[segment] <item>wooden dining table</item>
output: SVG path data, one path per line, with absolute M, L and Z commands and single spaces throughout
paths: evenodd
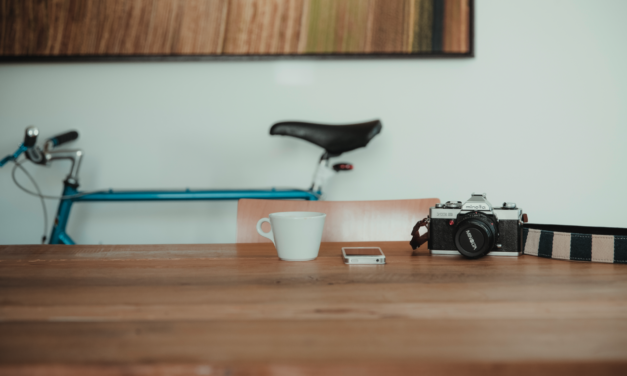
M 272 244 L 129 245 L 0 245 L 0 375 L 390 375 L 394 374 L 455 375 L 627 375 L 627 265 L 555 260 L 526 255 L 518 257 L 486 257 L 472 261 L 458 256 L 433 256 L 423 247 L 414 252 L 406 242 L 322 243 L 318 259 L 306 262 L 280 261 Z M 387 265 L 345 265 L 341 256 L 342 246 L 380 246 L 387 257 Z

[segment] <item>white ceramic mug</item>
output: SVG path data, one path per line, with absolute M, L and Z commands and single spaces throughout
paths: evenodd
M 269 214 L 269 218 L 263 218 L 258 221 L 257 226 L 257 230 L 259 234 L 271 240 L 275 245 L 280 259 L 288 261 L 306 261 L 315 259 L 318 256 L 326 214 L 314 212 L 281 212 Z M 263 222 L 268 222 L 271 226 L 271 230 L 267 233 L 263 231 L 261 227 Z

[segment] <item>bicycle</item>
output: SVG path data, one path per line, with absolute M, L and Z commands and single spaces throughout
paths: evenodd
M 228 190 L 141 191 L 116 191 L 112 189 L 84 192 L 79 191 L 79 171 L 84 152 L 80 149 L 60 150 L 55 148 L 77 139 L 78 131 L 71 131 L 55 136 L 45 141 L 43 148 L 37 145 L 38 129 L 32 126 L 26 128 L 24 140 L 15 152 L 0 161 L 0 168 L 9 162 L 15 163 L 12 173 L 13 182 L 22 190 L 41 199 L 44 212 L 44 235 L 41 242 L 46 242 L 47 216 L 44 199 L 58 199 L 59 203 L 48 244 L 62 244 L 71 245 L 75 243 L 67 233 L 66 228 L 73 204 L 82 202 L 175 201 L 199 201 L 257 199 L 289 199 L 320 200 L 324 184 L 336 173 L 354 169 L 350 163 L 336 163 L 330 166 L 330 160 L 352 150 L 366 146 L 382 129 L 382 123 L 378 120 L 361 123 L 344 125 L 330 125 L 293 121 L 279 122 L 270 127 L 270 134 L 294 137 L 313 143 L 325 150 L 316 166 L 312 184 L 309 189 Z M 66 159 L 71 161 L 70 171 L 63 183 L 62 196 L 43 195 L 36 182 L 23 166 L 19 159 L 22 154 L 34 164 L 45 165 L 57 160 Z M 18 182 L 15 174 L 17 169 L 22 170 L 35 186 L 36 192 L 27 189 Z

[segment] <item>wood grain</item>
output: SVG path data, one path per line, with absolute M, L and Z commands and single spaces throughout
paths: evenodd
M 368 51 L 375 53 L 407 53 L 411 52 L 408 41 L 410 36 L 413 32 L 413 27 L 411 32 L 407 29 L 409 25 L 408 20 L 411 16 L 410 0 L 373 0 L 372 13 L 373 11 L 372 26 L 372 36 L 370 45 Z
M 439 53 L 459 55 L 472 55 L 469 43 L 472 0 L 177 0 L 0 0 L 0 57 L 31 56 L 35 57 L 100 56 L 215 56 L 345 54 L 424 54 Z M 442 50 L 434 50 L 431 43 L 434 4 L 444 7 L 445 40 Z
M 186 0 L 181 19 L 178 43 L 173 46 L 172 51 L 176 54 L 218 54 L 222 53 L 226 29 L 226 21 L 228 6 L 227 0 L 216 0 L 212 1 L 200 0 Z M 130 53 L 133 51 L 124 51 Z
M 411 39 L 412 43 L 412 51 L 419 52 L 431 51 L 432 47 L 433 8 L 433 2 L 430 0 L 414 0 L 412 9 L 413 11 L 414 24 L 413 35 Z
M 270 240 L 258 234 L 256 227 L 257 222 L 262 218 L 267 218 L 270 213 L 292 211 L 309 211 L 327 213 L 322 242 L 363 241 L 409 241 L 411 237 L 411 228 L 407 224 L 413 224 L 428 216 L 429 208 L 440 202 L 436 197 L 427 199 L 366 201 L 306 201 L 284 200 L 261 200 L 243 199 L 238 202 L 237 229 L 237 243 L 270 243 Z M 264 227 L 264 231 L 270 230 Z
M 430 256 L 425 247 L 413 252 L 406 242 L 323 243 L 319 258 L 310 262 L 280 262 L 272 244 L 109 246 L 0 246 L 0 375 L 172 375 L 195 374 L 228 375 L 359 375 L 380 374 L 479 375 L 494 374 L 517 375 L 587 374 L 618 375 L 627 372 L 627 276 L 624 265 L 581 263 L 522 256 L 518 258 L 496 257 L 468 260 L 455 256 Z M 362 245 L 380 245 L 389 260 L 387 265 L 349 267 L 341 262 L 340 247 Z
M 224 54 L 296 54 L 300 35 L 300 24 L 303 8 L 303 2 L 298 0 L 259 0 L 255 1 L 245 0 L 230 0 L 229 5 L 229 12 L 226 24 L 226 34 L 224 48 Z
M 444 30 L 443 31 L 443 50 L 449 52 L 463 52 L 469 50 L 469 8 L 467 0 L 445 0 Z
M 293 375 L 312 376 L 341 375 L 345 376 L 414 375 L 445 376 L 453 375 L 462 376 L 479 376 L 495 374 L 503 376 L 525 375 L 544 376 L 567 375 L 620 375 L 624 368 L 620 362 L 543 362 L 539 364 L 532 364 L 525 362 L 490 363 L 486 364 L 461 362 L 450 362 L 446 363 L 429 361 L 414 363 L 397 362 L 393 363 L 379 363 L 363 361 L 358 364 L 349 364 L 340 362 L 329 364 L 288 362 L 279 364 L 256 363 L 252 362 L 240 363 L 182 364 L 143 364 L 113 365 L 108 364 L 90 365 L 77 364 L 71 365 L 52 364 L 48 365 L 29 365 L 7 366 L 0 369 L 0 376 L 10 375 L 15 376 L 31 375 L 40 376 L 63 376 L 67 375 L 100 376 L 122 375 L 127 376 L 146 376 L 150 375 L 169 376 L 209 375 L 216 376 L 265 376 L 274 375 L 289 376 Z
M 303 28 L 308 30 L 300 37 L 306 39 L 301 42 L 301 53 L 357 53 L 369 51 L 368 40 L 369 25 L 368 21 L 372 11 L 372 0 L 347 0 L 343 1 L 325 0 L 308 0 L 303 19 Z
M 113 363 L 154 362 L 289 362 L 346 362 L 353 363 L 365 360 L 373 362 L 396 361 L 444 361 L 452 359 L 462 362 L 472 362 L 478 359 L 495 362 L 541 360 L 548 358 L 561 361 L 610 361 L 625 360 L 625 340 L 615 332 L 627 332 L 627 320 L 598 320 L 587 323 L 582 320 L 531 320 L 515 325 L 509 320 L 475 320 L 471 321 L 390 319 L 374 321 L 355 320 L 319 321 L 268 321 L 260 322 L 220 321 L 116 322 L 112 323 L 90 322 L 26 322 L 0 323 L 0 331 L 6 340 L 0 340 L 0 363 L 55 362 Z

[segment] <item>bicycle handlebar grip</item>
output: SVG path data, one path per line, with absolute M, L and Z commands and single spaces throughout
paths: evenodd
M 23 143 L 24 146 L 29 148 L 34 146 L 36 144 L 37 138 L 39 133 L 37 128 L 33 126 L 28 126 L 25 131 L 25 135 Z
M 63 144 L 68 142 L 76 140 L 78 137 L 78 132 L 76 131 L 70 131 L 53 137 L 48 141 L 51 141 L 55 147 Z

